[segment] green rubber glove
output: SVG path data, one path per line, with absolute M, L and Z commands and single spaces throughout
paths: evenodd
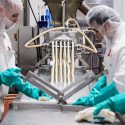
M 102 102 L 97 105 L 95 110 L 93 114 L 94 115 L 98 115 L 102 109 L 108 109 L 114 112 L 118 112 L 122 114 L 125 114 L 125 105 L 124 107 L 125 101 L 125 93 L 121 93 L 121 94 L 116 95 L 112 97 L 111 97 L 108 99 Z
M 34 86 L 29 82 L 28 81 L 24 82 L 21 78 L 17 78 L 14 84 L 12 85 L 14 86 L 21 92 L 26 95 L 33 98 L 38 100 L 41 96 L 47 97 L 50 97 L 48 95 L 36 87 Z M 47 99 L 49 100 L 51 98 Z
M 98 94 L 100 90 L 106 86 L 106 76 L 105 75 L 101 75 L 103 76 L 99 77 L 98 81 L 96 82 L 94 86 L 91 90 L 88 96 L 84 97 L 86 96 L 80 98 L 77 100 L 75 100 L 77 101 L 72 104 L 74 105 L 89 105 L 87 102 L 88 99 L 91 98 L 92 94 L 93 96 L 97 94 Z
M 85 99 L 82 99 L 81 105 L 86 106 L 92 106 L 96 105 L 96 104 L 101 102 L 105 100 L 110 97 L 114 96 L 114 95 L 118 94 L 118 92 L 116 88 L 116 85 L 113 81 L 112 83 L 101 89 L 98 93 L 94 94 L 93 93 L 91 94 L 90 92 L 89 96 L 85 97 L 83 98 Z
M 24 82 L 20 77 L 21 77 L 20 71 L 22 70 L 19 68 L 10 68 L 3 72 L 0 72 L 0 85 L 3 84 L 8 86 L 11 87 L 15 86 L 18 90 L 28 96 L 38 100 L 39 98 L 39 97 L 43 96 L 48 98 L 48 100 L 52 98 L 51 97 L 39 89 L 34 86 L 28 82 Z
M 98 81 L 97 81 L 92 89 L 91 88 L 90 94 L 98 94 L 100 90 L 106 86 L 106 81 L 107 79 L 105 75 L 101 75 L 103 76 L 99 77 Z
M 47 97 L 48 100 L 51 100 L 53 98 L 51 96 L 46 93 L 42 91 L 40 91 L 40 96 L 43 97 Z
M 20 73 L 21 69 L 19 68 L 10 68 L 5 71 L 3 72 L 0 72 L 0 85 L 3 84 L 7 85 L 7 86 L 11 87 L 13 83 L 14 83 L 17 78 L 21 76 Z

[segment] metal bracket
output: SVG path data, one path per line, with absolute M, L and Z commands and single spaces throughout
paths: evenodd
M 45 92 L 54 98 L 58 101 L 58 104 L 62 104 L 64 105 L 68 103 L 65 101 L 77 92 L 89 84 L 93 81 L 94 81 L 94 73 L 92 71 L 88 71 L 84 76 L 83 74 L 83 78 L 84 80 L 79 83 L 73 83 L 68 86 L 62 90 L 60 90 L 48 83 L 32 72 L 30 70 L 26 76 L 26 80 L 27 80 L 37 87 L 41 89 L 41 90 Z

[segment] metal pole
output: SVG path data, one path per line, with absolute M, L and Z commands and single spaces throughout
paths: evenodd
M 62 10 L 63 8 L 62 15 L 62 24 L 64 28 L 65 25 L 65 13 L 66 9 L 65 11 L 66 5 L 66 0 L 62 0 L 62 8 L 63 6 Z

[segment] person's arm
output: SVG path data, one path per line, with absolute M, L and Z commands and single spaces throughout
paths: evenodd
M 21 69 L 19 68 L 10 68 L 5 71 L 4 72 L 0 72 L 0 84 L 3 84 L 8 86 L 11 87 L 17 78 L 21 76 L 20 73 Z
M 48 99 L 52 98 L 50 96 L 42 91 L 38 88 L 34 86 L 30 83 L 28 81 L 26 82 L 23 81 L 23 79 L 21 79 L 21 75 L 20 73 L 21 69 L 19 68 L 10 68 L 3 72 L 0 72 L 0 85 L 3 84 L 7 86 L 11 87 L 15 86 L 18 90 L 26 95 L 35 99 L 38 99 L 42 97 L 43 96 L 48 98 Z
M 117 52 L 117 58 L 116 56 L 117 61 L 115 62 L 117 62 L 115 72 L 114 70 L 114 75 L 113 79 L 116 85 L 116 87 L 118 91 L 119 92 L 124 94 L 119 94 L 117 97 L 117 95 L 113 97 L 112 97 L 105 101 L 97 105 L 97 107 L 94 114 L 97 115 L 101 110 L 102 109 L 108 108 L 109 109 L 113 111 L 117 111 L 121 112 L 120 109 L 117 109 L 119 107 L 121 107 L 122 110 L 122 103 L 121 103 L 122 101 L 124 105 L 125 101 L 124 103 L 125 99 L 125 93 L 122 92 L 125 92 L 125 49 L 124 47 L 122 48 L 118 51 Z M 116 108 L 117 105 L 117 104 L 121 105 Z M 124 112 L 124 107 L 123 110 Z
M 114 74 L 113 81 L 117 84 L 117 88 L 120 93 L 125 92 L 125 48 L 121 48 L 117 53 L 119 53 L 117 55 L 116 62 L 115 73 Z
M 34 86 L 29 82 L 28 81 L 24 82 L 23 79 L 19 78 L 17 78 L 13 85 L 14 86 L 22 93 L 28 96 L 38 100 L 39 98 L 40 97 L 41 97 L 44 92 L 43 92 L 38 88 Z
M 97 105 L 95 110 L 93 114 L 96 115 L 98 115 L 102 109 L 108 109 L 114 112 L 118 112 L 122 114 L 125 114 L 125 105 L 124 107 L 125 101 L 125 93 L 120 93 L 122 94 L 119 94 L 115 96 L 111 97 L 103 102 L 102 102 Z
M 124 107 L 125 101 L 125 93 L 121 93 L 109 98 L 106 100 L 100 103 L 93 107 L 90 107 L 78 112 L 78 114 L 76 118 L 77 121 L 81 121 L 85 120 L 93 122 L 95 118 L 102 118 L 106 120 L 106 121 L 115 122 L 115 113 L 117 114 L 121 113 L 119 114 L 125 114 L 125 105 Z
M 46 101 L 52 98 L 53 97 L 51 97 L 46 93 L 41 90 L 33 85 L 29 82 L 28 81 L 24 82 L 23 79 L 19 78 L 18 77 L 13 85 L 14 86 L 22 93 L 30 97 L 38 100 L 45 101 L 46 99 Z M 43 98 L 44 96 L 44 100 Z
M 73 105 L 84 105 L 89 106 L 94 104 L 94 100 L 93 100 L 95 96 L 96 98 L 96 95 L 100 93 L 100 90 L 106 86 L 106 79 L 107 79 L 105 75 L 103 73 L 103 75 L 99 77 L 94 86 L 90 91 L 89 95 L 85 97 L 86 96 L 81 97 L 74 102 Z

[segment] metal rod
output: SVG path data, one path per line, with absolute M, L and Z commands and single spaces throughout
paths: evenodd
M 29 71 L 26 77 L 27 78 L 28 77 L 29 79 L 29 75 L 32 79 L 32 77 L 39 81 L 42 85 L 43 84 L 52 89 L 58 93 L 60 93 L 60 91 L 45 81 L 40 78 L 36 75 L 30 71 Z
M 85 87 L 93 81 L 94 79 L 94 78 L 92 77 L 88 78 L 85 82 L 84 80 L 84 84 L 83 81 L 76 86 L 78 87 L 76 87 L 63 96 L 63 100 L 67 100 L 69 98 L 74 94 L 80 90 Z
M 62 24 L 64 28 L 65 25 L 65 13 L 66 9 L 65 11 L 66 7 L 66 0 L 62 0 L 62 9 L 63 9 L 62 13 L 63 11 L 62 16 Z

